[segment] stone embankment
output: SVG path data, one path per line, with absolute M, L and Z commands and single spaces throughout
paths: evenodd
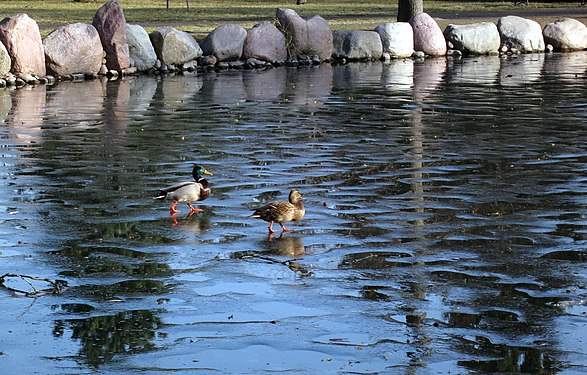
M 96 11 L 92 24 L 76 23 L 60 27 L 42 39 L 37 23 L 26 14 L 18 14 L 0 21 L 0 86 L 20 87 L 29 84 L 48 84 L 60 80 L 83 80 L 103 76 L 114 79 L 122 75 L 202 70 L 239 69 L 259 69 L 276 66 L 301 66 L 318 65 L 326 61 L 343 62 L 354 60 L 380 60 L 471 55 L 533 53 L 587 50 L 587 26 L 576 19 L 565 18 L 541 27 L 537 22 L 516 16 L 500 17 L 497 23 L 487 22 L 464 25 L 448 25 L 443 33 L 436 21 L 426 13 L 419 14 L 407 23 L 398 22 L 379 25 L 373 31 L 355 30 L 339 30 L 332 32 L 327 21 L 318 15 L 305 20 L 292 9 L 277 9 L 274 22 L 264 21 L 247 30 L 236 24 L 225 24 L 215 29 L 199 43 L 191 34 L 171 27 L 163 27 L 148 34 L 143 27 L 126 23 L 123 9 L 116 0 L 110 0 Z

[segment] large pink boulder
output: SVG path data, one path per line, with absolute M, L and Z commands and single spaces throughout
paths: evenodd
M 108 69 L 122 71 L 130 66 L 129 47 L 127 39 L 126 26 L 126 22 L 123 10 L 117 0 L 110 0 L 101 7 L 94 16 L 92 24 L 97 30 L 101 40 L 103 48 L 106 54 L 106 65 Z
M 12 60 L 12 73 L 26 80 L 28 76 L 45 76 L 46 74 L 44 50 L 38 24 L 26 14 L 22 13 L 4 19 L 0 23 L 0 40 L 4 45 Z
M 411 24 L 414 32 L 414 50 L 423 52 L 427 55 L 434 56 L 442 56 L 446 55 L 447 47 L 443 33 L 435 20 L 431 16 L 426 13 L 420 13 L 412 18 L 409 23 Z

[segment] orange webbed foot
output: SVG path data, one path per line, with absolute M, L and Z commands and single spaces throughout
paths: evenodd
M 187 203 L 187 204 L 190 209 L 190 215 L 191 215 L 197 212 L 203 212 L 203 210 L 199 208 L 194 207 L 189 203 Z

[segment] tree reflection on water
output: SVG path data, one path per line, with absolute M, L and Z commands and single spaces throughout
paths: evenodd
M 110 361 L 118 354 L 134 354 L 149 351 L 155 348 L 153 341 L 156 332 L 162 324 L 162 320 L 149 310 L 132 310 L 118 313 L 113 315 L 97 316 L 80 319 L 57 320 L 53 329 L 53 336 L 61 337 L 71 330 L 71 339 L 79 340 L 81 345 L 80 354 L 89 365 L 96 367 Z

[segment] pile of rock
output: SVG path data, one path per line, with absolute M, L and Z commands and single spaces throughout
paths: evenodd
M 58 28 L 42 39 L 36 22 L 25 14 L 19 14 L 0 21 L 0 85 L 16 85 L 49 83 L 57 79 L 74 80 L 94 78 L 100 75 L 116 78 L 120 75 L 147 72 L 192 71 L 198 69 L 253 69 L 284 65 L 295 66 L 316 65 L 325 61 L 372 60 L 432 56 L 443 56 L 448 53 L 470 55 L 582 50 L 587 49 L 587 26 L 573 19 L 565 19 L 546 25 L 543 30 L 537 22 L 514 16 L 501 17 L 497 24 L 489 22 L 466 25 L 450 25 L 442 32 L 434 19 L 426 13 L 419 14 L 408 23 L 387 23 L 377 26 L 374 31 L 352 30 L 340 30 L 332 32 L 327 21 L 320 16 L 304 19 L 291 9 L 277 9 L 275 22 L 263 21 L 248 30 L 236 24 L 225 24 L 215 29 L 200 43 L 189 33 L 170 27 L 163 27 L 149 34 L 139 25 L 127 25 L 122 7 L 116 0 L 109 0 L 95 14 L 92 24 L 76 23 Z

